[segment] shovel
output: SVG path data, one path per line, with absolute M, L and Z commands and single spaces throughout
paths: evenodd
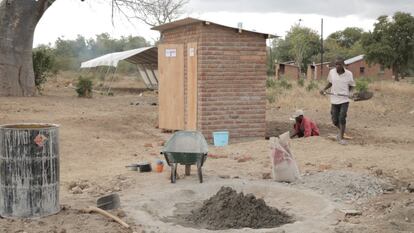
M 84 212 L 88 213 L 95 212 L 103 215 L 112 219 L 120 224 L 126 228 L 130 228 L 130 226 L 122 220 L 116 216 L 115 216 L 105 210 L 110 210 L 115 209 L 120 207 L 120 199 L 118 194 L 114 193 L 115 194 L 111 194 L 98 198 L 97 203 L 97 207 L 91 206 L 83 210 Z
M 355 93 L 351 96 L 346 95 L 342 94 L 337 94 L 329 92 L 324 92 L 328 95 L 332 95 L 339 96 L 348 97 L 354 101 L 362 101 L 371 99 L 373 96 L 373 92 L 369 92 L 365 91 L 367 92 L 359 92 Z
M 104 210 L 109 210 L 116 209 L 120 207 L 120 199 L 118 194 L 114 193 L 112 194 L 106 195 L 101 197 L 97 199 L 97 207 Z

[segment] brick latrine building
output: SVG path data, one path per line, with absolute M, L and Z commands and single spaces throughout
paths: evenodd
M 265 129 L 266 93 L 265 87 L 266 79 L 266 39 L 270 35 L 224 26 L 206 21 L 190 18 L 180 20 L 152 28 L 161 32 L 161 38 L 158 45 L 159 89 L 159 127 L 163 129 L 176 130 L 199 130 L 209 139 L 214 131 L 228 130 L 231 137 L 265 137 Z

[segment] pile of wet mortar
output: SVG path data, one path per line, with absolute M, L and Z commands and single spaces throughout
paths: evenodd
M 257 198 L 252 194 L 248 194 L 238 193 L 233 189 L 229 187 L 221 187 L 221 189 L 213 196 L 205 201 L 201 207 L 191 211 L 191 214 L 184 217 L 187 222 L 212 230 L 247 228 L 252 228 L 256 229 L 261 228 L 271 228 L 278 227 L 284 224 L 293 222 L 293 218 L 285 213 L 273 207 L 268 206 L 263 199 Z

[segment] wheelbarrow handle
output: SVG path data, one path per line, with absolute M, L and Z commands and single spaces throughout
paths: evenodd
M 168 166 L 171 166 L 170 162 L 168 158 L 167 154 L 166 154 L 163 152 L 160 153 L 163 154 Z
M 202 167 L 205 161 L 208 156 L 208 153 L 204 153 L 202 158 L 201 161 L 201 165 Z

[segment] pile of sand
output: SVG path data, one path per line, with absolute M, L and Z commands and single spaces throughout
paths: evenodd
M 267 206 L 263 199 L 258 199 L 252 194 L 245 195 L 242 193 L 238 193 L 233 189 L 229 187 L 223 187 L 213 196 L 204 202 L 201 208 L 193 210 L 191 214 L 186 217 L 186 220 L 190 222 L 211 230 L 215 230 L 235 228 L 271 228 L 280 226 L 284 224 L 293 222 L 293 218 L 275 208 Z

